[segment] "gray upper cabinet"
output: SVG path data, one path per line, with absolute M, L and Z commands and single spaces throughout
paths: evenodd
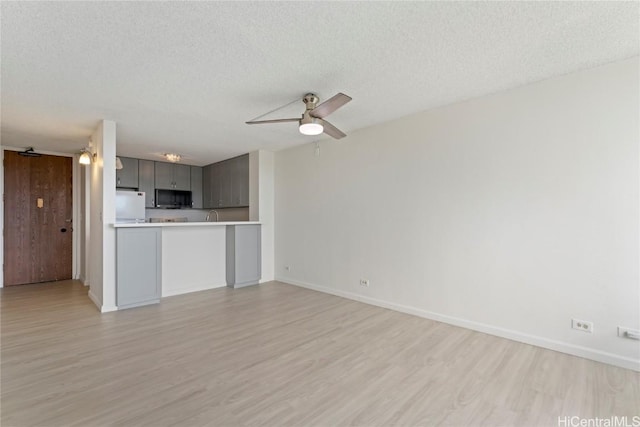
M 239 206 L 249 206 L 249 156 L 245 155 L 237 158 L 235 165 L 234 186 L 233 196 L 235 203 Z
M 222 161 L 213 165 L 211 176 L 211 190 L 212 194 L 211 197 L 212 203 L 211 207 L 214 208 L 224 207 L 222 192 L 223 185 L 222 180 L 223 174 L 223 170 Z
M 138 160 L 138 171 L 139 191 L 145 192 L 145 207 L 155 207 L 154 199 L 155 195 L 155 162 L 148 160 Z
M 212 189 L 212 176 L 214 165 L 212 164 L 206 166 L 202 168 L 203 179 L 202 183 L 203 199 L 203 206 L 205 209 L 209 209 L 213 208 Z
M 190 172 L 191 176 L 190 179 L 191 183 L 192 201 L 192 207 L 196 209 L 201 209 L 203 206 L 203 168 L 194 166 L 190 166 Z
M 219 203 L 220 207 L 230 207 L 234 206 L 233 201 L 233 183 L 234 175 L 233 177 L 234 167 L 234 159 L 231 159 L 220 163 L 220 198 Z
M 174 181 L 174 175 L 173 170 L 174 164 L 168 163 L 159 162 L 155 162 L 155 188 L 162 189 L 173 189 Z
M 155 162 L 155 188 L 160 189 L 191 190 L 191 173 L 190 166 L 163 162 Z
M 204 208 L 216 208 L 247 207 L 249 204 L 249 154 L 234 158 L 213 164 L 205 167 L 203 173 Z
M 191 166 L 187 165 L 182 165 L 174 164 L 174 183 L 175 185 L 174 189 L 179 190 L 191 191 Z
M 128 158 L 124 157 L 120 157 L 123 167 L 122 169 L 116 170 L 116 188 L 133 188 L 138 189 L 139 182 L 138 179 L 138 159 Z

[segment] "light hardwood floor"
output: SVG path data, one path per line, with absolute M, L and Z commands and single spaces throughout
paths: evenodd
M 1 292 L 1 426 L 195 426 L 204 425 L 341 426 L 488 425 L 497 426 L 558 426 L 558 416 L 605 417 L 640 415 L 640 373 L 615 367 L 276 282 L 235 290 L 224 288 L 168 298 L 156 305 L 101 315 L 86 296 L 86 288 L 73 281 L 5 288 Z

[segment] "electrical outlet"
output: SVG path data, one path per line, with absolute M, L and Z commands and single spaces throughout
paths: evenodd
M 593 329 L 594 327 L 593 322 L 580 320 L 578 319 L 572 319 L 572 328 L 578 330 L 589 333 L 593 333 Z
M 367 279 L 360 279 L 360 285 L 365 287 L 369 287 L 369 280 Z
M 618 336 L 624 338 L 632 339 L 636 340 L 640 340 L 640 330 L 622 327 L 618 326 Z
M 285 271 L 289 272 L 291 271 L 291 267 L 290 266 L 286 266 L 284 267 Z

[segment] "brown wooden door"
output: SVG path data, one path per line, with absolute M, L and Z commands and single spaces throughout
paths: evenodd
M 47 155 L 36 157 L 23 157 L 17 152 L 5 150 L 4 155 L 4 196 L 4 286 L 50 281 L 72 279 L 72 158 Z

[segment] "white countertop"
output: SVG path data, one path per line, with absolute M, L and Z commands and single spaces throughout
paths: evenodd
M 113 227 L 118 228 L 127 228 L 150 227 L 186 227 L 209 226 L 216 226 L 239 225 L 257 225 L 262 224 L 258 221 L 234 221 L 230 222 L 166 222 L 144 223 L 117 223 L 113 224 Z

